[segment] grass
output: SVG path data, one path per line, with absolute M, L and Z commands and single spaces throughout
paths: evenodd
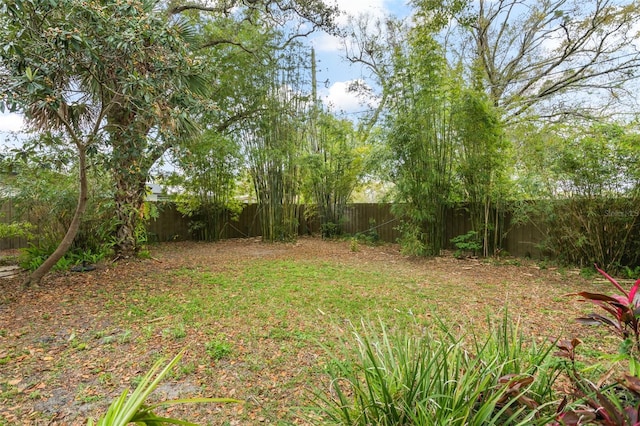
M 58 327 L 49 334 L 74 329 L 76 348 L 63 337 L 64 345 L 53 342 L 47 353 L 26 356 L 19 362 L 13 350 L 0 359 L 16 373 L 0 374 L 0 384 L 10 391 L 9 380 L 18 375 L 21 368 L 42 368 L 42 374 L 59 376 L 51 379 L 51 388 L 82 382 L 94 383 L 107 403 L 109 392 L 138 383 L 141 371 L 145 371 L 160 356 L 170 356 L 187 347 L 183 362 L 172 379 L 181 382 L 197 384 L 207 396 L 240 398 L 248 401 L 241 407 L 220 407 L 213 416 L 208 408 L 194 408 L 194 416 L 184 416 L 197 422 L 256 424 L 266 422 L 277 424 L 303 423 L 306 416 L 302 407 L 309 403 L 309 390 L 322 383 L 328 359 L 322 347 L 335 348 L 351 332 L 349 324 L 365 320 L 382 321 L 390 331 L 431 326 L 435 313 L 454 329 L 464 329 L 471 324 L 481 335 L 488 312 L 498 316 L 507 301 L 514 318 L 524 315 L 540 315 L 545 309 L 544 321 L 523 321 L 522 332 L 534 334 L 553 331 L 547 325 L 556 318 L 558 330 L 568 322 L 565 313 L 549 309 L 561 295 L 576 290 L 562 284 L 554 287 L 542 280 L 527 285 L 526 289 L 512 286 L 503 278 L 492 281 L 491 275 L 467 279 L 434 272 L 411 259 L 389 258 L 394 264 L 376 261 L 352 262 L 310 256 L 306 258 L 236 259 L 211 266 L 208 262 L 196 260 L 180 267 L 158 267 L 154 260 L 141 264 L 153 267 L 132 279 L 124 278 L 111 286 L 80 287 L 70 296 L 56 297 L 48 312 L 34 311 L 34 325 L 19 342 L 28 342 L 31 333 L 44 333 L 47 327 Z M 10 392 L 0 395 L 0 405 L 24 406 L 24 413 L 32 412 L 28 395 Z M 345 241 L 345 252 L 365 259 L 371 248 L 363 246 L 353 253 Z M 60 317 L 55 309 L 73 313 L 73 317 Z M 49 389 L 42 391 L 41 400 L 47 400 Z M 39 322 L 47 312 L 52 318 L 46 322 Z M 42 356 L 55 358 L 43 365 Z M 547 307 L 540 306 L 540 300 L 546 300 Z M 517 266 L 499 267 L 503 271 Z M 14 330 L 3 324 L 2 330 Z M 80 327 L 73 321 L 84 321 Z
M 171 317 L 186 324 L 205 324 L 225 318 L 243 316 L 280 321 L 295 318 L 301 321 L 314 321 L 319 316 L 342 317 L 356 317 L 363 311 L 374 317 L 385 316 L 389 313 L 406 312 L 416 304 L 416 298 L 427 299 L 433 294 L 431 290 L 424 291 L 416 289 L 412 280 L 391 273 L 386 274 L 379 271 L 365 271 L 351 267 L 340 267 L 327 263 L 283 260 L 275 262 L 260 261 L 238 265 L 232 270 L 216 274 L 184 269 L 162 276 L 160 280 L 183 284 L 170 291 L 159 294 L 155 291 L 139 290 L 133 293 L 127 302 L 128 317 L 134 320 L 152 317 Z M 184 292 L 185 283 L 194 285 Z M 129 301 L 136 298 L 137 303 Z
M 207 354 L 214 360 L 220 360 L 230 355 L 232 351 L 232 348 L 230 344 L 226 342 L 218 340 L 212 340 L 207 342 L 205 346 Z

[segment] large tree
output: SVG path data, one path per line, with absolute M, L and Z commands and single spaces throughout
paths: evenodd
M 637 0 L 595 0 L 587 2 L 576 0 L 503 0 L 493 1 L 445 0 L 435 2 L 431 0 L 413 0 L 413 26 L 430 33 L 436 30 L 452 64 L 462 63 L 469 82 L 481 83 L 491 102 L 503 112 L 503 119 L 508 123 L 520 123 L 533 117 L 558 121 L 568 116 L 592 118 L 638 111 L 637 96 L 640 60 L 640 51 L 637 39 L 637 23 L 640 19 L 640 5 Z M 351 21 L 345 40 L 347 58 L 365 66 L 378 81 L 382 105 L 387 98 L 391 53 L 406 40 L 397 31 L 399 22 L 391 18 L 376 19 L 362 16 Z
M 107 153 L 116 186 L 114 190 L 118 222 L 114 246 L 119 256 L 129 256 L 137 251 L 136 233 L 150 169 L 168 148 L 178 143 L 183 135 L 196 129 L 192 118 L 204 108 L 207 71 L 215 67 L 216 63 L 204 65 L 197 53 L 205 49 L 225 49 L 229 47 L 249 51 L 242 40 L 237 39 L 237 29 L 247 25 L 281 24 L 292 30 L 284 44 L 320 26 L 329 26 L 333 10 L 316 0 L 283 2 L 269 1 L 225 2 L 212 6 L 201 4 L 170 5 L 168 10 L 162 8 L 164 4 L 153 0 L 112 1 L 108 0 L 79 2 L 71 0 L 52 2 L 44 0 L 13 0 L 2 3 L 0 39 L 4 48 L 1 53 L 2 105 L 11 110 L 22 111 L 33 128 L 61 131 L 77 150 L 80 173 L 80 195 L 76 217 L 60 247 L 31 278 L 36 282 L 62 256 L 71 243 L 85 206 L 87 188 L 84 176 L 87 150 L 103 149 Z M 218 32 L 208 33 L 198 39 L 183 16 L 193 20 L 197 13 L 206 13 L 206 22 L 218 20 L 222 22 Z
M 534 115 L 544 119 L 559 120 L 566 116 L 593 117 L 622 112 L 630 106 L 622 102 L 635 102 L 640 56 L 637 41 L 637 23 L 640 18 L 640 4 L 635 0 L 595 0 L 586 2 L 577 0 L 534 0 L 526 2 L 511 0 L 464 2 L 453 0 L 446 3 L 449 7 L 445 8 L 427 0 L 414 0 L 420 19 L 431 19 L 435 16 L 453 23 L 446 39 L 451 51 L 459 55 L 474 78 L 479 77 L 487 93 L 495 105 L 503 110 L 505 119 L 511 122 L 519 122 Z
M 63 0 L 59 2 L 17 0 L 3 4 L 1 38 L 5 47 L 0 54 L 2 70 L 2 104 L 10 110 L 21 111 L 34 129 L 58 132 L 77 149 L 80 189 L 77 209 L 68 231 L 57 250 L 27 280 L 36 283 L 64 254 L 74 240 L 87 200 L 86 158 L 88 150 L 105 149 L 109 154 L 109 164 L 116 183 L 115 194 L 118 222 L 116 249 L 129 253 L 136 220 L 145 193 L 146 173 L 166 141 L 172 140 L 188 128 L 189 108 L 197 103 L 196 97 L 204 93 L 204 81 L 199 77 L 201 66 L 188 51 L 190 28 L 179 20 L 170 21 L 156 12 L 156 2 L 146 0 L 125 2 L 113 1 L 83 1 Z

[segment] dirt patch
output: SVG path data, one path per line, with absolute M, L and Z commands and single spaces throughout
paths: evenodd
M 355 247 L 348 241 L 329 241 L 313 238 L 302 238 L 295 243 L 265 244 L 258 239 L 229 240 L 216 243 L 178 242 L 151 246 L 151 259 L 101 264 L 92 272 L 51 274 L 38 289 L 22 289 L 20 276 L 0 281 L 0 423 L 15 424 L 84 424 L 87 416 L 99 414 L 125 387 L 133 386 L 137 380 L 161 354 L 174 354 L 186 346 L 190 347 L 179 371 L 160 387 L 158 394 L 165 398 L 199 396 L 239 397 L 246 404 L 177 408 L 170 413 L 208 424 L 260 424 L 265 423 L 314 424 L 291 411 L 304 403 L 310 383 L 319 373 L 323 353 L 305 340 L 305 330 L 293 327 L 268 317 L 261 323 L 245 324 L 243 317 L 232 317 L 193 329 L 187 323 L 188 342 L 177 337 L 182 331 L 173 328 L 170 317 L 147 318 L 139 310 L 146 302 L 143 297 L 155 297 L 166 293 L 190 290 L 189 274 L 230 271 L 243 262 L 278 260 L 317 261 L 337 267 L 351 267 L 372 273 L 392 271 L 399 276 L 411 277 L 405 282 L 407 291 L 419 290 L 432 296 L 425 304 L 450 315 L 462 324 L 482 321 L 487 312 L 499 313 L 507 303 L 514 318 L 520 318 L 524 332 L 536 337 L 579 334 L 581 330 L 569 319 L 584 308 L 579 303 L 563 297 L 567 293 L 599 287 L 570 271 L 545 269 L 533 262 L 514 259 L 483 261 L 476 259 L 459 260 L 449 256 L 427 259 L 402 256 L 397 245 L 368 246 L 361 244 Z M 206 356 L 206 343 L 221 335 L 234 339 L 234 357 L 214 361 Z M 164 273 L 172 277 L 173 282 L 160 280 Z M 184 296 L 183 305 L 198 302 Z M 145 321 L 133 321 L 137 314 Z M 297 312 L 290 311 L 292 323 Z M 235 297 L 231 289 L 226 297 Z

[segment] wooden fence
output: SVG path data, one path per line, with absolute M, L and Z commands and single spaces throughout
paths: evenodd
M 344 233 L 350 235 L 363 233 L 371 235 L 375 233 L 381 241 L 396 242 L 400 235 L 397 229 L 399 222 L 397 217 L 392 214 L 392 204 L 352 204 L 347 206 L 342 227 Z M 162 242 L 195 239 L 195 233 L 189 228 L 193 220 L 182 215 L 172 203 L 158 203 L 159 217 L 149 223 L 148 230 L 150 242 Z M 507 235 L 503 242 L 504 249 L 512 255 L 538 257 L 540 253 L 536 246 L 543 239 L 543 234 L 532 225 L 510 226 L 508 216 L 506 222 Z M 260 236 L 261 230 L 257 204 L 247 204 L 243 209 L 237 220 L 223 219 L 220 223 L 219 237 L 223 239 L 254 237 Z M 464 208 L 450 209 L 447 214 L 446 241 L 471 230 L 469 214 Z M 305 213 L 305 205 L 298 208 L 299 235 L 319 234 L 320 230 L 319 222 L 313 218 L 309 219 Z M 0 221 L 7 222 L 19 220 L 10 200 L 0 204 Z M 27 240 L 19 238 L 0 239 L 0 249 L 20 248 L 27 246 Z
M 392 204 L 361 203 L 347 205 L 342 226 L 343 233 L 348 235 L 365 234 L 376 234 L 382 242 L 396 242 L 400 235 L 398 230 L 399 220 L 392 212 Z M 160 206 L 161 211 L 158 219 L 150 223 L 148 229 L 152 241 L 188 240 L 194 238 L 189 229 L 189 218 L 185 218 L 176 210 L 175 205 L 168 203 Z M 503 241 L 503 247 L 510 255 L 519 256 L 542 257 L 537 244 L 542 241 L 543 233 L 533 225 L 510 225 L 510 217 L 505 218 L 507 234 Z M 225 221 L 220 232 L 220 238 L 243 238 L 260 236 L 261 232 L 260 221 L 257 204 L 250 204 L 245 206 L 238 219 Z M 446 241 L 471 230 L 471 222 L 467 210 L 461 207 L 447 211 Z M 300 206 L 298 211 L 299 235 L 320 234 L 320 224 L 316 218 L 306 219 L 305 206 Z
M 0 223 L 9 223 L 20 220 L 15 209 L 11 200 L 3 202 L 0 199 Z M 0 238 L 0 249 L 15 249 L 20 248 L 27 247 L 28 243 L 27 239 L 21 238 Z

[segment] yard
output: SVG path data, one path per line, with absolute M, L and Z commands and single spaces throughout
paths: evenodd
M 586 280 L 573 271 L 543 267 L 531 261 L 508 259 L 489 261 L 448 257 L 417 259 L 402 256 L 397 245 L 369 246 L 349 242 L 303 238 L 292 244 L 265 244 L 256 239 L 223 241 L 218 243 L 170 243 L 152 246 L 149 259 L 99 265 L 95 271 L 51 275 L 39 289 L 22 290 L 19 279 L 0 279 L 0 424 L 84 424 L 89 416 L 97 417 L 123 388 L 134 385 L 158 357 L 172 357 L 185 347 L 187 352 L 178 367 L 156 392 L 162 397 L 191 396 L 233 397 L 245 401 L 241 404 L 176 407 L 171 414 L 202 424 L 227 425 L 278 424 L 318 424 L 307 408 L 312 390 L 328 386 L 322 370 L 328 359 L 322 346 L 333 347 L 361 318 L 384 321 L 390 328 L 430 324 L 436 315 L 461 331 L 486 327 L 487 314 L 499 321 L 506 305 L 513 321 L 520 320 L 523 332 L 540 340 L 555 337 L 586 336 L 586 330 L 571 320 L 587 307 L 565 294 L 586 289 L 609 292 L 609 286 Z

